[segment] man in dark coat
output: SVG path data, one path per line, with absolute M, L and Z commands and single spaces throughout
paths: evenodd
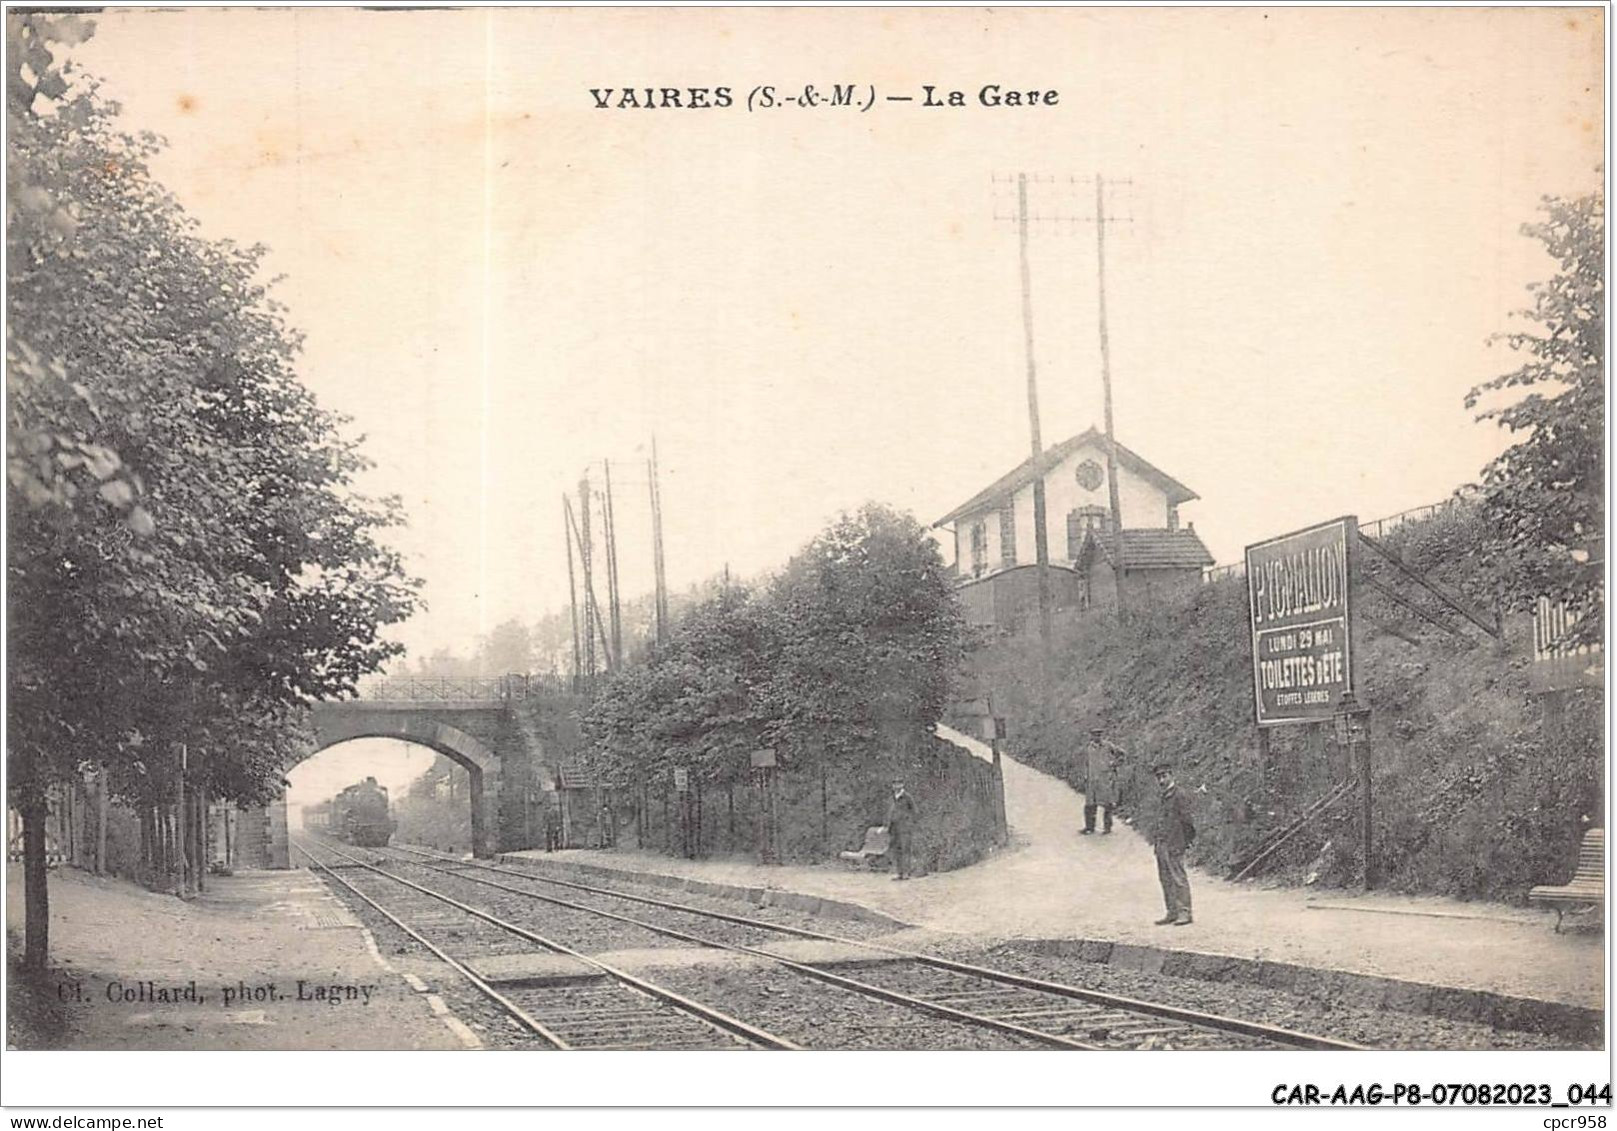
M 907 793 L 903 782 L 896 779 L 893 783 L 893 795 L 889 803 L 886 821 L 889 837 L 889 850 L 894 866 L 894 880 L 910 879 L 909 858 L 916 815 L 915 803 Z
M 1160 787 L 1159 803 L 1153 839 L 1160 881 L 1163 889 L 1166 911 L 1165 917 L 1155 921 L 1157 925 L 1186 925 L 1192 922 L 1190 889 L 1184 863 L 1184 854 L 1196 835 L 1186 800 L 1173 780 L 1171 764 L 1159 760 L 1152 769 Z
M 1119 795 L 1117 772 L 1120 750 L 1105 740 L 1100 730 L 1093 730 L 1091 734 L 1086 760 L 1084 819 L 1083 835 L 1095 832 L 1097 808 L 1103 812 L 1103 834 L 1111 834 L 1113 826 L 1113 814 Z
M 541 819 L 546 852 L 552 852 L 561 847 L 562 825 L 557 807 L 552 801 L 548 793 L 542 795 L 542 808 Z

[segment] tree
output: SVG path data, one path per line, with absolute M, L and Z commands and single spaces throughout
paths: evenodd
M 869 503 L 853 516 L 843 515 L 793 559 L 771 589 L 781 623 L 782 650 L 775 667 L 783 729 L 824 734 L 828 751 L 852 751 L 869 742 L 884 721 L 916 731 L 929 730 L 941 717 L 963 657 L 964 620 L 934 542 L 913 518 L 884 506 Z
M 940 719 L 963 654 L 963 620 L 934 543 L 913 518 L 874 503 L 832 524 L 794 557 L 775 581 L 758 592 L 728 585 L 686 612 L 663 647 L 653 647 L 645 664 L 629 665 L 604 681 L 584 717 L 585 736 L 595 769 L 610 781 L 648 781 L 684 768 L 706 783 L 735 784 L 748 774 L 748 752 L 762 746 L 776 747 L 781 766 L 807 768 L 821 759 L 866 760 L 865 770 L 881 774 L 867 763 L 918 738 Z
M 1484 469 L 1482 504 L 1496 539 L 1495 550 L 1512 607 L 1529 607 L 1540 595 L 1563 601 L 1580 618 L 1574 630 L 1576 642 L 1599 642 L 1603 623 L 1604 473 L 1604 199 L 1600 193 L 1572 199 L 1546 197 L 1544 221 L 1524 225 L 1522 233 L 1541 241 L 1560 269 L 1550 280 L 1532 286 L 1533 306 L 1517 313 L 1535 327 L 1497 335 L 1524 357 L 1520 367 L 1471 389 L 1464 403 L 1473 410 L 1491 394 L 1524 390 L 1525 396 L 1481 411 L 1478 420 L 1491 420 L 1522 437 Z
M 320 409 L 295 373 L 300 341 L 259 279 L 263 250 L 203 239 L 173 196 L 150 178 L 144 163 L 160 142 L 120 132 L 114 107 L 57 55 L 90 35 L 91 25 L 75 16 L 9 15 L 8 372 L 9 794 L 24 816 L 28 899 L 27 962 L 43 966 L 48 942 L 43 833 L 50 786 L 98 766 L 123 800 L 148 807 L 202 791 L 252 804 L 274 793 L 299 746 L 303 710 L 309 701 L 343 694 L 398 650 L 379 629 L 410 614 L 417 588 L 378 533 L 402 519 L 395 500 L 364 499 L 351 488 L 366 463 L 341 419 Z
M 583 720 L 593 768 L 606 780 L 625 782 L 661 778 L 677 768 L 693 771 L 709 782 L 733 780 L 746 752 L 762 744 L 771 729 L 768 656 L 772 645 L 768 608 L 743 587 L 733 587 L 693 607 L 677 625 L 666 646 L 653 648 L 646 662 L 625 667 L 605 681 Z
M 512 618 L 499 624 L 480 641 L 478 661 L 483 675 L 489 677 L 529 673 L 533 666 L 533 651 L 530 630 L 519 620 Z

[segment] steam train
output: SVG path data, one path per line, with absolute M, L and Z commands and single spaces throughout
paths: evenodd
M 396 821 L 391 817 L 388 790 L 379 785 L 373 776 L 364 781 L 345 788 L 332 799 L 328 807 L 322 806 L 324 820 L 318 820 L 314 823 L 343 841 L 362 847 L 381 847 L 387 845 L 396 827 Z

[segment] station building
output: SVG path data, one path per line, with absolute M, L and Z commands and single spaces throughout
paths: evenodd
M 1180 507 L 1198 498 L 1195 492 L 1121 444 L 1115 444 L 1121 523 L 1114 522 L 1110 511 L 1106 436 L 1093 427 L 1026 460 L 938 520 L 933 527 L 953 532 L 959 592 L 969 623 L 1013 632 L 1038 618 L 1034 483 L 1043 479 L 1046 504 L 1046 534 L 1053 609 L 1068 613 L 1115 607 L 1119 584 L 1133 603 L 1147 603 L 1153 596 L 1200 583 L 1203 570 L 1214 562 L 1192 525 L 1180 522 Z

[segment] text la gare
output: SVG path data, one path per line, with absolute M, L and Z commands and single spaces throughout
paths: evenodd
M 976 94 L 976 102 L 982 106 L 993 107 L 1056 106 L 1059 102 L 1059 91 L 1032 89 L 1027 90 L 1005 89 L 999 84 L 988 84 L 979 88 Z M 943 90 L 934 85 L 923 85 L 923 107 L 965 107 L 967 103 L 966 92 L 957 89 Z

